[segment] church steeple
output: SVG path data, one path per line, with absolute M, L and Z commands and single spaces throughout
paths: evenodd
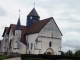
M 26 25 L 29 27 L 34 23 L 38 21 L 39 21 L 40 16 L 38 14 L 36 11 L 35 6 L 27 16 L 27 21 Z
M 20 9 L 19 11 L 19 16 L 18 21 L 16 27 L 15 31 L 16 30 L 21 30 L 21 26 L 20 19 Z
M 38 13 L 36 11 L 34 7 L 29 14 L 26 16 L 38 16 L 39 17 Z

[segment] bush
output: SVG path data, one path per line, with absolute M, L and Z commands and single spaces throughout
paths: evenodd
M 67 56 L 55 55 L 47 55 L 41 54 L 37 55 L 29 54 L 23 54 L 21 55 L 21 59 L 23 59 L 32 58 L 30 59 L 34 58 L 38 59 L 36 58 L 41 59 L 39 58 L 46 59 L 53 59 L 51 60 L 56 59 L 77 59 L 78 60 L 79 59 L 80 60 L 80 58 L 75 56 Z
M 27 58 L 25 59 L 23 60 L 49 60 L 49 59 L 37 58 Z
M 11 58 L 12 58 L 12 56 L 0 55 L 0 60 Z

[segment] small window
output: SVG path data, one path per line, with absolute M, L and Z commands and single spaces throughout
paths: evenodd
M 5 46 L 4 49 L 6 48 Z
M 29 44 L 28 42 L 27 48 L 29 49 Z
M 34 18 L 32 17 L 31 15 L 30 19 Z
M 33 47 L 33 46 L 32 42 L 31 45 L 31 51 Z
M 10 40 L 9 47 L 10 48 L 11 48 L 11 44 L 12 40 Z
M 52 42 L 50 41 L 49 43 L 49 47 L 51 47 L 52 46 Z

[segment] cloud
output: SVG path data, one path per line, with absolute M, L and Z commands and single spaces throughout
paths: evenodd
M 1 5 L 0 7 L 0 17 L 5 16 L 7 16 L 7 12 Z
M 64 46 L 62 46 L 61 50 L 65 52 L 67 52 L 69 50 L 73 51 L 73 53 L 74 53 L 76 49 L 72 47 Z
M 71 51 L 75 52 L 75 50 L 80 49 L 80 43 L 79 45 L 80 41 L 78 40 L 71 39 L 73 40 L 69 39 L 71 40 L 66 40 L 63 42 L 62 43 L 62 51 L 66 51 L 65 52 L 69 50 L 73 50 Z

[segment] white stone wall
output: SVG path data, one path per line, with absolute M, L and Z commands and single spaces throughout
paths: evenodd
M 20 43 L 20 48 L 19 53 L 22 54 L 26 54 L 27 53 L 26 48 L 27 50 L 27 46 L 21 42 Z
M 6 31 L 3 38 L 3 39 L 1 43 L 1 50 L 2 52 L 6 52 L 7 51 L 8 39 L 8 34 L 7 36 Z
M 14 53 L 17 52 L 19 53 L 20 48 L 20 44 L 21 34 L 21 30 L 15 30 L 15 34 L 13 44 L 13 51 Z
M 44 51 L 45 53 L 48 48 L 52 48 L 54 52 L 55 56 L 56 54 L 59 55 L 61 53 L 58 51 L 61 51 L 61 34 L 59 30 L 58 29 L 58 28 L 53 19 L 49 21 L 40 32 L 39 35 L 40 37 L 38 38 L 40 38 L 42 42 L 41 41 L 42 46 L 41 55 L 42 53 L 43 55 Z M 49 43 L 51 40 L 52 44 L 52 47 L 49 47 Z
M 36 34 L 31 34 L 27 36 L 26 35 L 26 39 L 28 39 L 27 43 L 29 43 L 29 50 L 27 47 L 27 53 L 29 54 L 30 51 L 30 54 L 37 54 L 39 53 L 35 52 L 36 45 L 35 40 L 37 39 L 38 35 L 38 33 L 34 33 Z M 31 42 L 33 45 L 32 50 L 31 47 Z
M 52 37 L 52 33 L 53 33 L 53 37 L 60 38 L 61 38 L 61 35 L 59 29 L 58 29 L 56 24 L 55 23 L 53 19 L 51 19 L 44 27 L 40 32 L 40 36 L 43 36 Z
M 21 37 L 21 30 L 15 30 L 15 34 L 14 41 L 14 45 L 13 43 L 14 48 L 18 48 L 17 49 L 13 49 L 14 54 L 16 52 L 22 54 L 26 54 L 26 45 L 24 44 L 20 41 Z
M 13 41 L 14 41 L 14 36 L 11 28 L 9 33 L 9 44 L 8 44 L 8 52 L 10 54 L 10 52 L 13 52 Z M 11 41 L 11 48 L 10 48 L 10 41 Z M 12 41 L 11 40 L 12 40 Z
M 61 40 L 60 39 L 56 39 L 48 38 L 41 37 L 42 39 L 41 38 L 42 42 L 41 41 L 42 47 L 41 45 L 42 50 L 39 52 L 42 54 L 44 54 L 48 48 L 50 48 L 52 48 L 55 56 L 57 53 L 57 55 L 61 53 L 59 52 L 60 50 L 61 44 L 60 46 Z M 52 42 L 52 46 L 50 47 L 49 46 L 49 42 L 51 41 Z
M 61 51 L 61 36 L 62 38 L 60 31 L 59 32 L 58 28 L 53 19 L 49 21 L 43 28 L 39 33 L 31 34 L 27 36 L 26 35 L 26 39 L 28 39 L 27 43 L 29 43 L 29 49 L 27 49 L 27 53 L 31 52 L 29 53 L 32 54 L 44 54 L 49 47 L 50 48 L 52 49 L 54 53 L 52 54 L 56 55 L 60 55 L 60 52 L 58 51 Z M 52 46 L 50 47 L 49 46 L 49 42 L 51 41 L 52 42 Z M 31 51 L 31 43 L 33 43 L 33 48 Z M 35 40 L 37 39 L 37 44 Z M 27 47 L 28 47 L 28 46 L 27 45 Z

